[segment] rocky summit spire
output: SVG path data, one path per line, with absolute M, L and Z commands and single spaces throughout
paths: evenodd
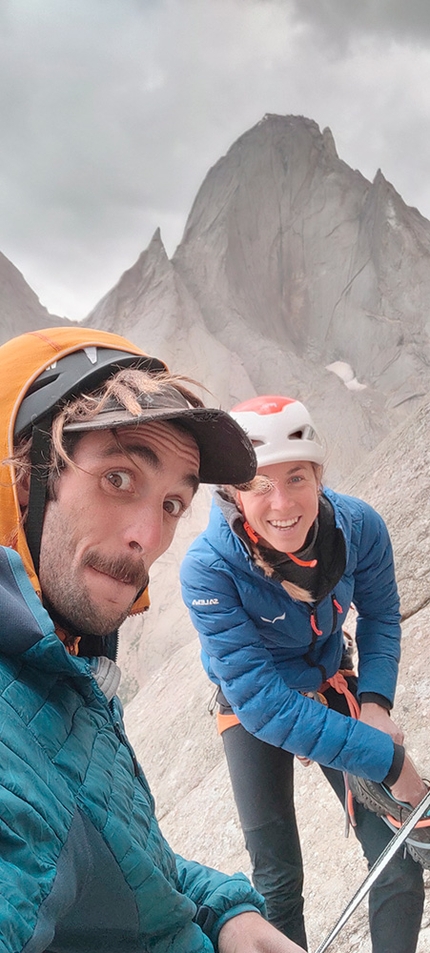
M 174 265 L 198 303 L 208 329 L 244 357 L 250 340 L 259 335 L 271 341 L 273 351 L 293 352 L 297 358 L 324 366 L 338 360 L 350 364 L 357 378 L 382 391 L 391 400 L 409 400 L 422 393 L 423 378 L 428 378 L 430 293 L 430 224 L 415 210 L 408 207 L 379 171 L 372 183 L 339 159 L 330 129 L 321 133 L 316 123 L 303 117 L 269 115 L 242 136 L 209 172 L 193 204 L 182 242 L 173 259 Z M 269 386 L 270 368 L 255 384 Z
M 202 276 L 210 269 L 209 285 L 217 287 L 214 300 L 205 300 L 202 310 L 209 327 L 219 331 L 227 323 L 227 314 L 233 310 L 254 330 L 267 332 L 280 346 L 291 345 L 300 353 L 306 353 L 308 340 L 321 349 L 326 340 L 333 314 L 349 277 L 345 251 L 354 242 L 349 223 L 357 219 L 371 183 L 338 159 L 331 133 L 321 134 L 316 123 L 303 117 L 269 115 L 238 140 L 208 174 L 198 194 L 190 214 L 182 242 L 174 258 L 175 265 L 194 294 L 202 297 Z M 332 264 L 335 260 L 340 279 L 333 282 Z

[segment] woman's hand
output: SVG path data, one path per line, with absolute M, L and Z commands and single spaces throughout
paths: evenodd
M 361 708 L 360 720 L 366 724 L 390 735 L 395 743 L 399 744 L 403 744 L 404 738 L 404 734 L 402 730 L 390 717 L 389 713 L 386 709 L 375 703 L 368 702 L 363 704 Z
M 219 932 L 218 947 L 219 953 L 304 953 L 303 949 L 286 937 L 264 919 L 259 913 L 247 912 L 232 918 L 226 922 Z
M 391 792 L 396 799 L 411 804 L 413 808 L 421 801 L 428 791 L 428 787 L 420 777 L 417 772 L 410 758 L 406 755 L 401 772 L 398 779 L 395 784 L 391 786 Z
M 417 772 L 410 758 L 406 755 L 403 766 L 398 779 L 391 789 L 392 794 L 396 799 L 410 804 L 414 807 L 420 802 L 427 792 L 428 788 Z M 380 706 L 374 703 L 366 703 L 362 705 L 360 720 L 373 727 L 390 734 L 395 743 L 402 744 L 404 739 L 403 731 L 391 719 L 388 712 Z

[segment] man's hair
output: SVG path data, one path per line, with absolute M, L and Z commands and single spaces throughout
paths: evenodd
M 74 397 L 64 404 L 54 418 L 52 426 L 51 455 L 48 464 L 48 495 L 51 499 L 55 494 L 55 483 L 65 466 L 73 466 L 73 453 L 77 444 L 87 431 L 85 430 L 69 433 L 65 432 L 65 428 L 72 423 L 91 423 L 103 410 L 108 402 L 113 399 L 119 407 L 138 418 L 143 411 L 138 399 L 141 394 L 162 396 L 166 389 L 173 386 L 193 407 L 204 407 L 204 401 L 189 389 L 188 385 L 203 386 L 189 378 L 164 372 L 155 374 L 147 371 L 133 368 L 125 368 L 118 371 L 91 392 Z M 14 466 L 17 486 L 31 474 L 31 437 L 18 440 L 13 456 L 4 462 Z M 172 424 L 181 429 L 180 423 L 173 420 Z

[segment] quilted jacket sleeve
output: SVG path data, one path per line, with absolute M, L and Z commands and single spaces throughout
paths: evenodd
M 181 569 L 184 600 L 190 611 L 191 619 L 198 632 L 210 675 L 218 683 L 243 726 L 252 734 L 266 742 L 312 759 L 316 762 L 381 782 L 391 769 L 394 752 L 393 740 L 389 736 L 366 725 L 343 716 L 290 689 L 279 675 L 270 652 L 264 647 L 257 628 L 246 612 L 235 586 L 234 575 L 222 561 L 206 551 L 201 555 L 195 548 L 187 554 Z M 202 594 L 211 592 L 212 606 L 203 605 Z
M 252 887 L 247 877 L 240 872 L 230 876 L 194 862 L 188 862 L 177 854 L 177 867 L 181 891 L 194 901 L 197 907 L 196 921 L 215 947 L 220 929 L 229 919 L 242 913 L 251 911 L 265 914 L 265 906 L 263 897 Z
M 24 948 L 32 936 L 41 905 L 52 889 L 56 860 L 66 837 L 70 821 L 69 806 L 66 801 L 62 806 L 52 798 L 42 756 L 38 758 L 37 746 L 30 756 L 25 744 L 24 730 L 7 705 L 7 689 L 4 684 L 0 705 L 2 729 L 0 743 L 1 778 L 0 787 L 0 920 L 1 926 L 0 953 L 13 953 Z M 43 951 L 52 939 L 53 929 L 46 923 L 45 946 L 39 946 Z

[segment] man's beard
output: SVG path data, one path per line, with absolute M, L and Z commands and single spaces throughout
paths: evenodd
M 80 587 L 79 592 L 72 589 L 63 590 L 54 602 L 44 593 L 43 602 L 53 621 L 74 639 L 88 635 L 107 636 L 116 630 L 126 619 L 134 603 L 140 596 L 148 584 L 149 578 L 147 570 L 143 562 L 125 557 L 104 558 L 94 550 L 89 550 L 85 555 L 82 565 L 90 567 L 128 585 L 135 587 L 136 593 L 129 605 L 122 613 L 105 614 L 92 600 L 84 586 Z
M 78 556 L 81 535 L 79 519 L 73 514 L 63 512 L 57 501 L 51 501 L 46 508 L 41 545 L 39 576 L 44 602 L 54 621 L 66 632 L 72 630 L 78 635 L 106 636 L 115 631 L 128 615 L 134 603 L 148 582 L 148 572 L 142 552 L 131 552 L 109 554 L 101 553 L 98 545 L 86 549 Z M 109 593 L 109 576 L 113 587 L 118 593 L 118 581 L 126 585 L 117 605 L 105 595 Z M 97 579 L 98 571 L 102 575 Z

